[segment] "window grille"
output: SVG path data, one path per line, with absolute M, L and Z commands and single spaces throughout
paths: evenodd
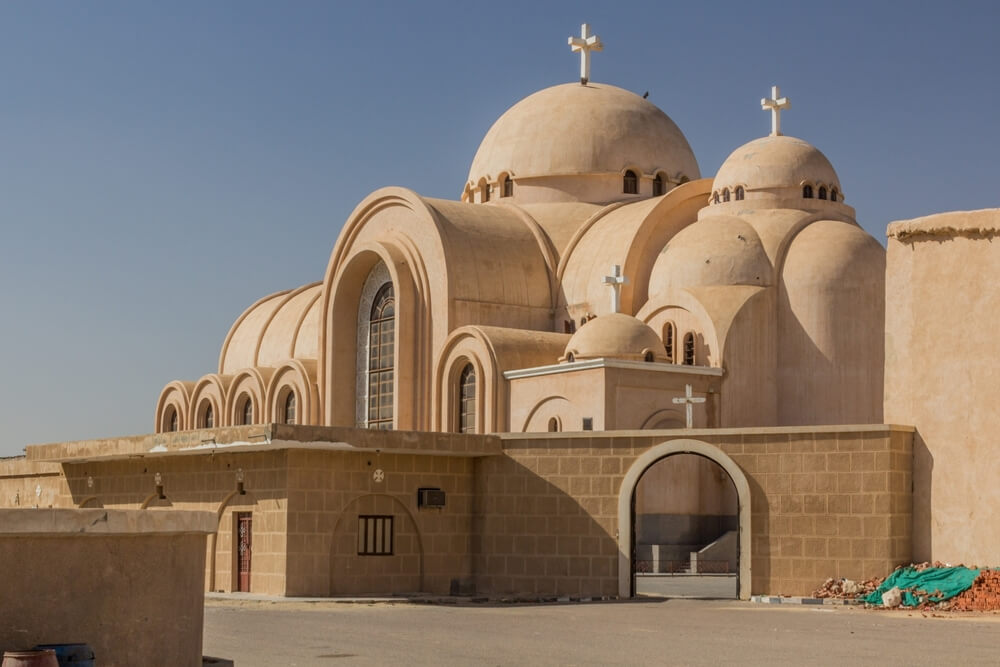
M 297 423 L 297 399 L 294 391 L 290 391 L 286 397 L 284 407 L 284 423 L 293 425 Z
M 627 170 L 624 175 L 623 184 L 623 190 L 625 194 L 638 194 L 638 178 L 635 172 L 631 170 Z
M 358 540 L 358 555 L 365 556 L 380 556 L 393 555 L 393 517 L 380 515 L 359 515 Z
M 465 366 L 461 374 L 459 382 L 459 421 L 459 433 L 476 433 L 476 376 L 474 366 L 470 363 Z
M 694 365 L 695 361 L 695 342 L 693 333 L 687 333 L 684 338 L 683 363 L 686 365 Z
M 383 430 L 391 430 L 393 425 L 394 367 L 394 293 L 392 283 L 387 283 L 377 293 L 372 309 L 369 327 L 368 368 L 368 427 Z

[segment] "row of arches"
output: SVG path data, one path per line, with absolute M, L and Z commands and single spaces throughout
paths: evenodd
M 489 202 L 495 189 L 500 198 L 505 198 L 512 197 L 514 192 L 514 182 L 512 177 L 506 173 L 502 173 L 497 180 L 495 186 L 485 178 L 481 178 L 474 189 L 471 184 L 466 186 L 466 190 L 464 194 L 464 200 L 469 203 L 477 202 L 480 203 L 485 203 Z
M 623 193 L 636 195 L 639 194 L 639 185 L 640 177 L 638 171 L 631 169 L 625 169 L 623 176 Z M 656 197 L 666 194 L 667 190 L 667 185 L 670 179 L 662 172 L 657 172 L 652 179 L 652 196 Z M 689 181 L 688 177 L 680 174 L 677 179 L 677 184 L 683 184 Z
M 737 185 L 731 190 L 727 187 L 721 190 L 713 191 L 712 196 L 712 203 L 717 204 L 732 201 L 730 200 L 741 201 L 745 199 L 745 188 L 741 185 Z
M 840 195 L 837 187 L 833 186 L 828 189 L 826 185 L 820 184 L 805 183 L 802 187 L 802 197 L 807 199 L 816 198 L 822 200 L 829 200 L 835 202 L 839 201 Z
M 668 363 L 678 363 L 684 365 L 696 365 L 696 337 L 693 331 L 686 331 L 681 339 L 680 347 L 678 350 L 677 341 L 677 328 L 674 323 L 669 321 L 664 324 L 662 339 L 664 344 L 664 348 Z
M 298 424 L 318 424 L 319 410 L 314 361 L 292 360 L 277 368 L 260 368 L 246 369 L 233 375 L 211 374 L 194 383 L 172 382 L 162 391 L 157 407 L 155 433 L 269 423 Z

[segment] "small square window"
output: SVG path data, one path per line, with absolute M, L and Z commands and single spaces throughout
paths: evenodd
M 367 556 L 393 555 L 393 516 L 359 515 L 358 538 L 358 555 Z
M 593 418 L 589 417 L 584 417 L 583 420 L 582 429 L 585 431 L 593 431 Z

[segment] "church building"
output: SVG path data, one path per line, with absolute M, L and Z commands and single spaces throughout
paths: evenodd
M 936 527 L 930 467 L 933 445 L 915 434 L 923 415 L 911 406 L 913 307 L 886 306 L 887 274 L 895 303 L 915 299 L 887 265 L 887 250 L 861 227 L 832 163 L 808 141 L 781 134 L 781 112 L 790 106 L 776 86 L 761 103 L 771 120 L 770 133 L 736 148 L 714 175 L 703 177 L 687 138 L 665 112 L 633 92 L 589 79 L 589 56 L 602 45 L 587 27 L 569 45 L 581 54 L 581 79 L 533 93 L 506 110 L 486 132 L 455 200 L 429 198 L 402 187 L 380 187 L 361 201 L 346 220 L 319 281 L 263 297 L 237 318 L 222 343 L 217 370 L 166 384 L 155 406 L 151 435 L 28 447 L 25 457 L 0 462 L 0 505 L 209 509 L 220 523 L 208 546 L 207 589 L 289 595 L 400 594 L 416 592 L 510 596 L 628 597 L 640 592 L 647 575 L 682 571 L 731 573 L 734 594 L 808 594 L 828 577 L 868 578 L 930 553 Z M 969 503 L 971 490 L 941 495 L 953 510 Z M 883 423 L 891 394 L 899 425 Z

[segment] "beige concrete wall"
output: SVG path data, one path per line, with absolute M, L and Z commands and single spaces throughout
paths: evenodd
M 104 666 L 163 665 L 193 666 L 202 664 L 203 605 L 202 584 L 205 562 L 205 531 L 193 532 L 181 512 L 139 523 L 134 516 L 118 522 L 104 511 L 86 510 L 65 522 L 47 510 L 26 510 L 17 518 L 10 510 L 0 513 L 0 568 L 4 573 L 4 591 L 0 599 L 0 651 L 23 649 L 46 643 L 87 643 L 94 649 L 97 664 Z M 106 525 L 119 524 L 108 534 Z
M 59 464 L 30 462 L 24 457 L 13 457 L 0 460 L 0 508 L 29 507 L 62 507 L 69 506 L 65 497 L 67 489 Z
M 73 506 L 92 495 L 86 506 L 136 510 L 148 499 L 149 512 L 170 509 L 210 511 L 219 517 L 217 537 L 210 538 L 204 578 L 206 587 L 226 593 L 235 589 L 234 512 L 251 512 L 253 547 L 251 569 L 251 592 L 276 595 L 285 594 L 287 513 L 286 508 L 286 453 L 282 451 L 256 453 L 184 456 L 66 464 L 64 468 L 68 493 L 60 498 L 60 506 Z M 165 500 L 150 497 L 155 491 L 154 475 L 158 472 L 162 475 Z M 245 470 L 245 495 L 235 494 L 237 469 Z M 87 486 L 88 477 L 93 478 L 93 488 Z
M 1000 342 L 993 324 L 1000 310 L 1000 291 L 994 277 L 1000 273 L 1000 248 L 995 237 L 1000 221 L 1000 209 L 948 213 L 889 225 L 886 330 L 885 419 L 917 427 L 914 457 L 914 558 L 983 565 L 996 565 L 1000 551 L 1000 522 L 996 521 L 1000 502 L 1000 459 L 995 442 L 1000 420 L 995 399 L 1000 367 Z
M 544 436 L 504 435 L 505 456 L 482 458 L 477 464 L 477 499 L 476 572 L 478 592 L 490 594 L 618 595 L 618 504 L 622 481 L 633 462 L 648 449 L 673 439 L 692 438 L 712 444 L 736 463 L 750 481 L 752 521 L 752 592 L 806 596 L 828 577 L 842 576 L 857 579 L 886 574 L 910 558 L 910 476 L 911 432 L 876 426 L 868 429 L 777 429 L 641 432 Z
M 455 456 L 418 456 L 406 454 L 290 451 L 289 456 L 288 539 L 288 595 L 340 595 L 424 592 L 443 594 L 460 591 L 471 592 L 471 564 L 470 545 L 472 530 L 473 458 Z M 358 516 L 368 514 L 393 516 L 395 535 L 394 556 L 358 556 Z M 417 490 L 422 487 L 437 487 L 447 492 L 445 508 L 417 508 Z M 383 470 L 383 482 L 374 481 L 374 470 Z

